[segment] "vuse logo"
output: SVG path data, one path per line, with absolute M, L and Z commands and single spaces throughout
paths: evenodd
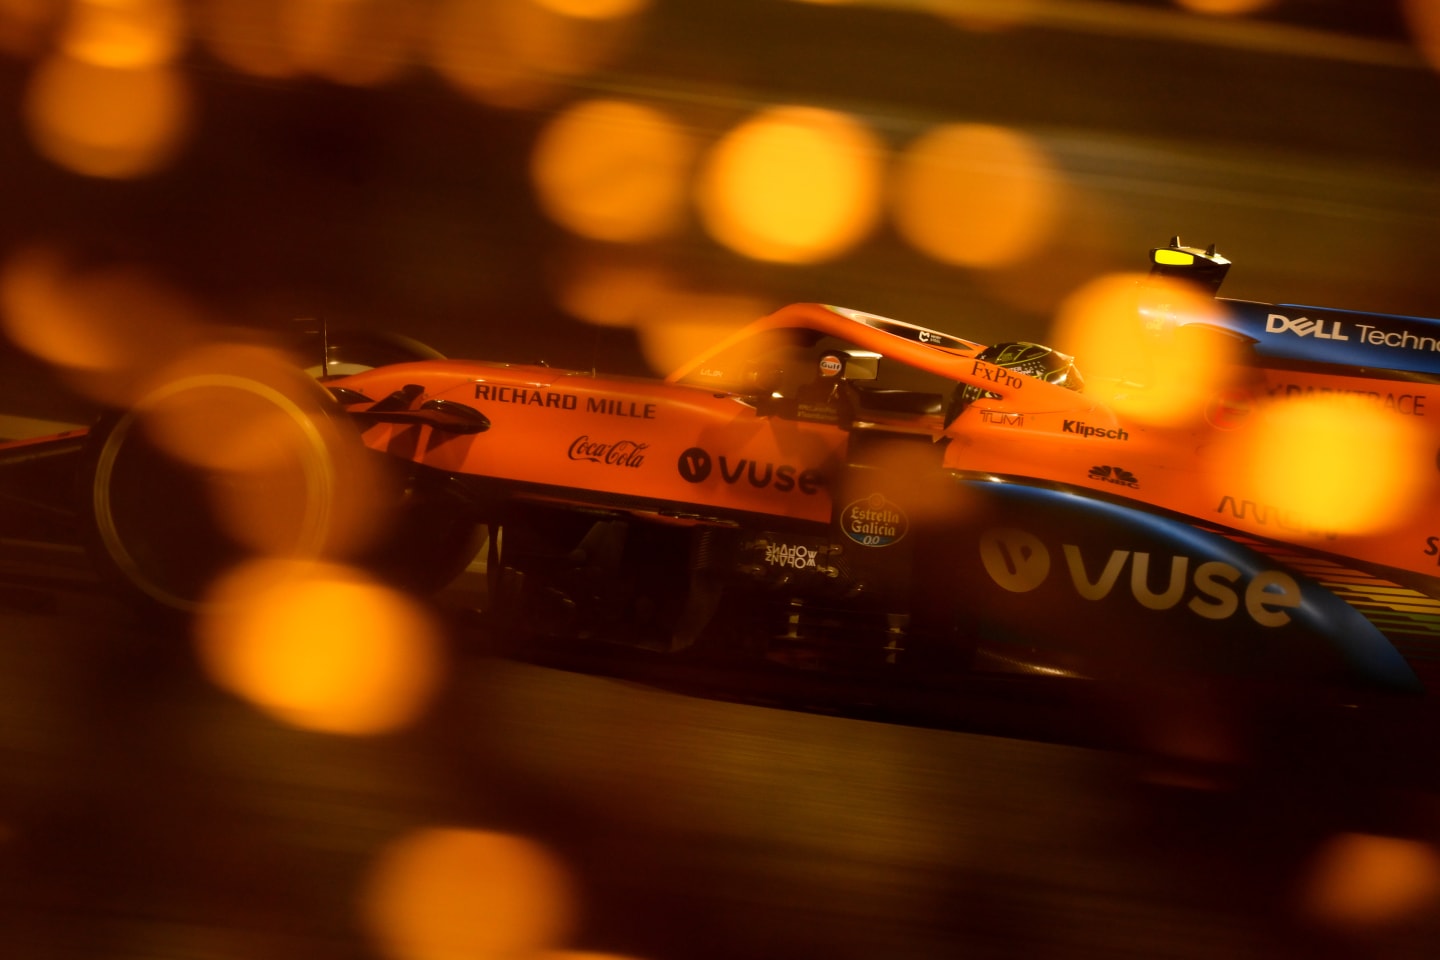
M 1129 567 L 1128 592 L 1133 601 L 1148 610 L 1165 611 L 1181 605 L 1197 616 L 1211 620 L 1227 620 L 1243 608 L 1247 616 L 1260 627 L 1279 627 L 1291 622 L 1289 611 L 1302 605 L 1300 586 L 1290 575 L 1278 570 L 1262 570 L 1245 584 L 1242 571 L 1227 562 L 1212 560 L 1196 563 L 1190 556 L 1174 555 L 1164 559 L 1143 551 L 1113 550 L 1103 559 L 1093 554 L 1088 557 L 1078 544 L 1061 545 L 1065 574 L 1059 574 L 1083 600 L 1098 601 L 1127 590 L 1118 585 Z M 982 534 L 979 543 L 981 561 L 989 577 L 1005 591 L 1028 594 L 1050 581 L 1054 565 L 1049 548 L 1034 534 L 1014 528 L 993 528 Z M 1162 588 L 1157 593 L 1152 584 L 1152 566 L 1158 569 Z M 1168 558 L 1168 575 L 1163 572 Z

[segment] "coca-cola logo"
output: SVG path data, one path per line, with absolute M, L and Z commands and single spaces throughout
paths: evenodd
M 648 449 L 649 444 L 626 439 L 611 441 L 596 441 L 587 436 L 579 436 L 571 444 L 568 451 L 568 458 L 572 460 L 600 463 L 611 466 L 637 468 L 644 463 L 644 451 Z

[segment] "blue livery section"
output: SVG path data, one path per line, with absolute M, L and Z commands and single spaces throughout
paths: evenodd
M 1263 358 L 1371 368 L 1440 376 L 1440 320 L 1349 311 L 1290 304 L 1273 304 L 1216 299 L 1226 309 L 1221 325 L 1254 341 L 1255 351 Z
M 1318 583 L 1242 545 L 1174 519 L 1066 492 L 1006 482 L 966 480 L 961 485 L 975 509 L 961 534 L 960 565 L 971 613 L 988 639 L 1020 644 L 1081 662 L 1101 676 L 1120 673 L 1192 671 L 1302 683 L 1320 682 L 1394 692 L 1419 693 L 1424 689 L 1406 660 L 1368 619 Z

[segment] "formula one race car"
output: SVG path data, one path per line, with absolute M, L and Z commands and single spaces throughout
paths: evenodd
M 205 430 L 214 454 L 193 477 L 178 467 L 164 424 L 226 389 L 280 413 L 271 420 L 313 439 L 349 428 L 380 463 L 402 512 L 381 544 L 357 555 L 401 582 L 436 589 L 481 551 L 488 577 L 487 610 L 500 622 L 533 634 L 681 651 L 723 650 L 804 669 L 921 674 L 979 670 L 1076 678 L 1181 673 L 1346 691 L 1420 692 L 1438 679 L 1440 514 L 1436 452 L 1440 447 L 1440 321 L 1215 299 L 1228 260 L 1176 242 L 1152 251 L 1151 278 L 1197 291 L 1209 308 L 1189 313 L 1137 283 L 1136 342 L 1180 356 L 1219 343 L 1226 360 L 1162 420 L 1134 404 L 1160 385 L 1084 378 L 1072 357 L 1038 343 L 979 344 L 932 329 L 839 307 L 797 303 L 758 320 L 660 381 L 497 362 L 434 359 L 319 369 L 314 401 L 222 371 L 175 377 L 87 432 L 0 447 L 10 494 L 32 504 L 57 485 L 34 477 L 66 452 L 84 458 L 80 515 L 99 563 L 111 576 L 159 605 L 191 608 L 228 557 L 250 548 L 236 530 L 190 517 L 236 484 L 227 460 L 242 443 Z M 1409 429 L 1396 461 L 1408 507 L 1374 526 L 1323 522 L 1247 482 L 1241 466 L 1216 467 L 1224 450 L 1277 445 L 1265 433 L 1290 401 L 1313 400 L 1323 417 L 1355 409 Z M 360 468 L 331 459 L 298 470 L 310 504 L 279 524 L 293 533 L 333 507 L 327 496 L 362 482 Z M 1372 462 L 1376 451 L 1356 448 L 1342 462 Z M 1321 427 L 1311 445 L 1334 446 Z

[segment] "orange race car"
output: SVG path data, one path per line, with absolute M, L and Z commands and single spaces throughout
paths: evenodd
M 183 412 L 210 393 L 238 390 L 316 443 L 347 423 L 378 459 L 403 513 L 364 561 L 413 586 L 436 589 L 478 555 L 487 569 L 489 612 L 526 632 L 674 650 L 721 650 L 804 668 L 922 674 L 955 670 L 1088 677 L 1183 673 L 1345 691 L 1419 692 L 1434 681 L 1440 622 L 1440 470 L 1440 321 L 1216 299 L 1228 260 L 1178 243 L 1152 251 L 1152 277 L 1186 291 L 1139 283 L 1126 337 L 1181 389 L 1080 372 L 1072 357 L 1037 343 L 982 345 L 943 332 L 839 307 L 797 303 L 755 322 L 661 380 L 438 357 L 340 368 L 328 351 L 315 404 L 224 371 L 173 379 L 90 431 L 0 448 L 9 493 L 32 504 L 45 497 L 64 453 L 83 458 L 80 516 L 100 566 L 160 605 L 189 608 L 237 545 L 236 534 L 177 517 L 228 485 L 226 455 L 241 444 L 216 430 L 206 479 L 171 480 L 169 447 L 139 425 L 164 405 Z M 1249 466 L 1295 443 L 1332 459 L 1311 473 L 1339 474 L 1356 466 L 1365 488 L 1343 488 L 1334 504 L 1385 500 L 1395 512 L 1328 513 L 1293 481 L 1268 482 Z M 300 469 L 301 486 L 322 502 L 362 476 L 331 458 Z M 317 512 L 314 496 L 290 526 L 303 530 Z M 1201 376 L 1179 361 L 1222 358 Z M 1170 405 L 1162 418 L 1144 403 L 1164 393 Z

